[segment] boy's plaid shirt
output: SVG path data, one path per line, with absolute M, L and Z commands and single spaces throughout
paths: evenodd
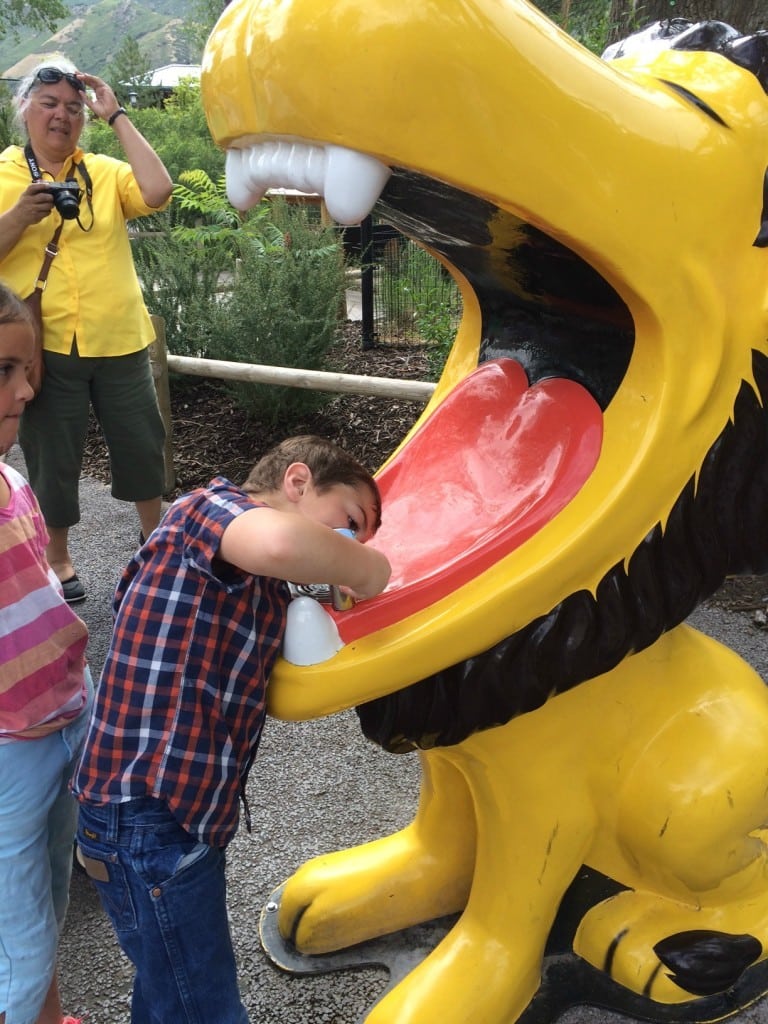
M 160 526 L 128 565 L 115 593 L 115 630 L 97 691 L 94 715 L 72 788 L 78 797 L 93 803 L 116 803 L 148 795 L 165 801 L 182 826 L 202 842 L 224 847 L 237 831 L 238 802 L 262 730 L 266 707 L 266 683 L 281 646 L 288 600 L 288 585 L 281 580 L 252 576 L 216 559 L 223 530 L 237 515 L 259 505 L 227 480 L 218 476 L 209 486 L 178 499 L 167 512 Z

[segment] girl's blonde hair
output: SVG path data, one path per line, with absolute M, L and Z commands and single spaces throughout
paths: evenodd
M 26 323 L 34 329 L 34 323 L 32 315 L 28 307 L 16 293 L 0 282 L 0 326 L 8 324 L 21 323 Z

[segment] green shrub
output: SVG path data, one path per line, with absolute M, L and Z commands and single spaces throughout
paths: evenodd
M 180 84 L 160 108 L 149 107 L 129 110 L 130 118 L 160 156 L 174 181 L 180 181 L 184 172 L 191 168 L 200 168 L 214 179 L 224 172 L 225 153 L 213 143 L 209 133 L 198 86 L 187 81 Z M 104 121 L 89 119 L 82 142 L 83 147 L 121 159 L 126 157 L 117 137 Z
M 174 354 L 211 359 L 211 337 L 219 296 L 217 291 L 222 276 L 234 267 L 234 258 L 227 259 L 222 252 L 191 243 L 172 234 L 170 212 L 165 212 L 137 222 L 138 230 L 132 241 L 132 251 L 145 302 L 150 312 L 164 318 L 167 348 Z
M 214 181 L 201 169 L 181 174 L 172 210 L 150 219 L 149 230 L 134 239 L 134 257 L 149 310 L 165 319 L 167 346 L 170 353 L 212 359 L 314 370 L 327 368 L 327 355 L 334 341 L 345 287 L 343 253 L 336 230 L 322 225 L 306 208 L 289 205 L 282 200 L 264 201 L 246 214 L 240 214 L 227 202 L 223 177 Z M 273 423 L 309 412 L 329 400 L 326 393 L 288 387 L 232 382 L 225 385 L 241 408 Z
M 231 292 L 222 298 L 216 309 L 212 355 L 222 359 L 314 370 L 327 368 L 327 355 L 334 341 L 345 287 L 343 256 L 336 232 L 312 220 L 304 209 L 276 202 L 273 211 L 273 224 L 282 232 L 283 244 L 278 248 L 264 246 L 263 240 L 241 236 L 240 254 Z M 234 382 L 228 385 L 238 404 L 251 414 L 272 422 L 296 417 L 313 410 L 330 400 L 327 393 L 297 388 Z

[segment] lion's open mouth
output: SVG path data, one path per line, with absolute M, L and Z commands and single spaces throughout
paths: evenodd
M 602 416 L 599 407 L 582 386 L 558 377 L 530 387 L 518 363 L 506 358 L 485 363 L 461 381 L 378 476 L 386 512 L 383 525 L 371 544 L 387 553 L 394 571 L 386 593 L 337 617 L 340 635 L 348 642 L 421 610 L 455 591 L 517 547 L 561 510 L 582 486 L 597 462 L 602 438 Z
M 393 579 L 384 595 L 349 612 L 333 615 L 345 643 L 390 625 L 444 598 L 508 554 L 554 517 L 580 489 L 598 461 L 602 440 L 602 413 L 624 377 L 634 342 L 630 315 L 616 293 L 591 266 L 541 231 L 486 201 L 403 169 L 391 170 L 370 157 L 336 148 L 270 139 L 249 149 L 229 151 L 226 188 L 233 203 L 242 208 L 254 205 L 270 187 L 289 187 L 323 195 L 331 216 L 343 223 L 359 222 L 377 204 L 385 220 L 432 248 L 461 272 L 475 290 L 482 316 L 482 338 L 476 339 L 478 368 L 461 380 L 378 475 L 385 506 L 384 523 L 373 544 L 386 552 L 393 566 Z
M 370 156 L 337 146 L 324 147 L 295 140 L 270 139 L 227 151 L 227 191 L 233 205 L 244 210 L 256 204 L 274 186 L 321 194 L 332 217 L 342 225 L 359 223 L 373 208 L 403 233 L 439 253 L 471 283 L 482 311 L 482 333 L 478 362 L 501 357 L 514 358 L 524 369 L 530 384 L 552 377 L 565 377 L 583 384 L 604 410 L 624 377 L 632 352 L 635 332 L 628 308 L 598 270 L 543 230 L 484 200 L 447 184 L 401 168 L 391 169 Z

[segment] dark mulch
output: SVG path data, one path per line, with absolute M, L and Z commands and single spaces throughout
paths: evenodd
M 336 395 L 319 411 L 289 425 L 275 425 L 249 418 L 234 402 L 223 383 L 201 378 L 172 378 L 171 391 L 176 488 L 169 498 L 207 483 L 214 475 L 223 474 L 235 482 L 242 482 L 251 467 L 268 448 L 289 434 L 314 433 L 329 437 L 347 449 L 373 471 L 394 451 L 423 408 L 424 403 L 404 400 L 353 395 Z M 363 352 L 359 325 L 349 322 L 342 331 L 332 354 L 332 367 L 340 372 L 401 379 L 429 380 L 427 356 L 422 345 L 380 345 Z M 727 580 L 712 600 L 730 610 L 760 614 L 768 611 L 768 576 L 745 576 Z M 85 471 L 97 479 L 109 481 L 108 460 L 99 427 L 93 422 L 86 444 Z
M 215 475 L 222 474 L 239 484 L 260 456 L 275 443 L 291 434 L 316 433 L 336 441 L 373 471 L 378 468 L 400 442 L 426 404 L 422 402 L 347 394 L 335 395 L 319 410 L 289 424 L 273 424 L 248 417 L 235 403 L 224 382 L 187 376 L 171 378 L 171 396 L 176 487 L 169 498 L 207 483 Z M 331 369 L 352 374 L 425 381 L 429 379 L 428 361 L 423 345 L 378 345 L 363 352 L 359 325 L 350 322 L 342 329 L 331 356 Z M 84 470 L 97 479 L 109 481 L 108 457 L 98 425 L 93 420 L 86 443 Z

